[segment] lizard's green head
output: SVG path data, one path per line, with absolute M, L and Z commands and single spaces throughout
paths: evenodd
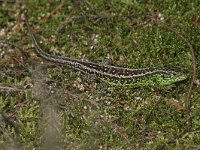
M 158 85 L 164 86 L 173 84 L 177 82 L 180 82 L 186 79 L 187 79 L 187 75 L 186 74 L 182 72 L 177 72 L 176 71 L 166 74 L 162 74 L 158 75 L 159 77 L 158 76 L 157 81 Z

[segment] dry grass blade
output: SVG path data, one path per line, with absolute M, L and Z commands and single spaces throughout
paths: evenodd
M 180 33 L 171 27 L 170 27 L 167 25 L 163 23 L 161 23 L 162 26 L 173 32 L 179 37 L 187 44 L 190 49 L 191 54 L 192 58 L 192 69 L 193 67 L 192 79 L 190 83 L 190 85 L 187 96 L 185 103 L 186 103 L 187 119 L 187 130 L 190 130 L 192 125 L 192 121 L 190 115 L 191 117 L 191 102 L 190 98 L 191 98 L 192 91 L 197 75 L 196 62 L 195 53 L 193 47 L 189 41 Z

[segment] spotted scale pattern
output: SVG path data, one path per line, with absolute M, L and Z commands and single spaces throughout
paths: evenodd
M 186 75 L 173 69 L 155 67 L 149 68 L 136 69 L 119 67 L 116 66 L 100 64 L 92 62 L 84 61 L 78 59 L 74 59 L 67 57 L 51 55 L 47 53 L 41 48 L 34 35 L 27 21 L 26 20 L 27 29 L 28 27 L 29 34 L 33 42 L 35 48 L 39 56 L 49 61 L 61 64 L 82 72 L 89 74 L 94 74 L 101 78 L 102 80 L 103 81 L 109 84 L 118 85 L 123 85 L 127 86 L 137 84 L 142 84 L 144 85 L 145 83 L 149 85 L 153 84 L 152 82 L 161 84 L 165 85 L 181 81 L 186 79 L 187 77 Z M 165 76 L 169 76 L 166 79 Z M 156 81 L 152 81 L 155 80 L 156 78 Z

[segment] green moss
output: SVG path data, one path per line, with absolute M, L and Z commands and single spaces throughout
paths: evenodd
M 168 88 L 154 88 L 150 87 L 134 89 L 114 89 L 110 94 L 98 89 L 102 84 L 86 82 L 85 77 L 67 67 L 53 66 L 45 61 L 41 64 L 41 59 L 33 55 L 34 49 L 30 47 L 31 41 L 27 36 L 26 28 L 21 29 L 16 26 L 23 23 L 16 15 L 22 12 L 20 5 L 8 3 L 0 3 L 0 31 L 7 30 L 9 34 L 0 34 L 0 39 L 16 44 L 19 48 L 13 48 L 0 46 L 0 84 L 24 88 L 32 87 L 31 92 L 0 92 L 0 110 L 7 114 L 12 122 L 19 128 L 17 132 L 11 123 L 6 122 L 1 125 L 0 146 L 4 146 L 8 141 L 6 134 L 22 145 L 25 149 L 40 149 L 45 146 L 46 140 L 52 136 L 58 146 L 64 149 L 167 149 L 196 149 L 199 144 L 199 136 L 197 131 L 199 127 L 199 91 L 196 83 L 193 90 L 191 99 L 192 124 L 191 131 L 186 132 L 186 123 L 187 117 L 186 110 L 178 109 L 185 106 L 185 99 L 187 95 L 190 78 L 186 81 Z M 100 58 L 112 57 L 114 65 L 136 68 L 155 66 L 180 67 L 186 70 L 190 75 L 192 71 L 191 53 L 186 43 L 175 34 L 164 28 L 155 20 L 159 18 L 185 36 L 194 47 L 197 64 L 200 64 L 200 50 L 199 9 L 200 5 L 197 0 L 190 2 L 186 0 L 175 2 L 171 0 L 164 1 L 140 1 L 118 0 L 110 2 L 105 0 L 99 1 L 94 0 L 86 1 L 43 1 L 33 0 L 27 2 L 29 21 L 37 37 L 42 43 L 42 47 L 49 53 L 64 55 L 71 57 L 96 61 Z M 9 23 L 14 23 L 16 27 L 11 30 L 7 27 Z M 79 18 L 66 23 L 72 15 Z M 50 106 L 54 109 L 45 110 L 43 106 Z M 54 12 L 52 11 L 62 3 L 61 8 Z M 50 12 L 51 17 L 41 19 Z M 95 19 L 91 15 L 104 16 Z M 45 118 L 43 110 L 50 116 Z M 200 72 L 200 68 L 198 65 L 196 70 Z M 47 71 L 43 67 L 45 63 Z M 46 123 L 41 125 L 42 121 Z

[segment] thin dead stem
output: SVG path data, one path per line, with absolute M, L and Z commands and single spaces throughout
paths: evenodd
M 192 58 L 192 69 L 193 67 L 192 77 L 189 88 L 186 100 L 185 101 L 186 105 L 187 117 L 187 131 L 191 129 L 192 125 L 192 121 L 190 115 L 191 117 L 191 98 L 190 100 L 192 92 L 192 91 L 194 84 L 195 81 L 197 76 L 196 62 L 195 53 L 193 47 L 189 41 L 180 33 L 171 27 L 165 24 L 166 23 L 161 23 L 162 26 L 167 29 L 171 31 L 172 32 L 173 32 L 179 37 L 187 44 L 190 49 L 191 54 Z

